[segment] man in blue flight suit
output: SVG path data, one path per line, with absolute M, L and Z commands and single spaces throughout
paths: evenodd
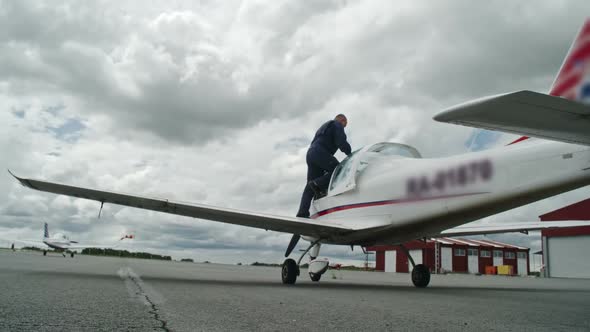
M 297 217 L 309 218 L 310 215 L 309 210 L 312 198 L 321 196 L 323 192 L 327 190 L 332 173 L 339 163 L 337 159 L 332 155 L 339 149 L 348 156 L 351 154 L 351 147 L 347 140 L 344 130 L 347 124 L 347 119 L 343 114 L 339 114 L 334 119 L 323 124 L 317 131 L 307 152 L 306 161 L 308 166 L 307 177 L 308 182 L 303 192 Z

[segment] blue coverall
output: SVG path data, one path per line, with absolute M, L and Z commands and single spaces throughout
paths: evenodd
M 329 183 L 332 173 L 339 163 L 337 159 L 333 156 L 338 149 L 347 155 L 351 155 L 351 147 L 347 140 L 344 128 L 341 123 L 335 120 L 330 120 L 322 125 L 317 131 L 307 152 L 306 161 L 308 166 L 307 177 L 307 183 L 302 195 L 299 210 L 296 216 L 301 217 L 309 218 L 309 210 L 314 194 L 309 185 L 309 181 L 314 181 L 317 186 L 324 190 L 328 188 Z

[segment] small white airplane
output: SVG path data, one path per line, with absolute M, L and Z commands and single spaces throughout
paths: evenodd
M 411 240 L 436 237 L 512 232 L 590 225 L 590 221 L 528 222 L 495 225 L 459 226 L 467 223 L 590 184 L 590 106 L 577 101 L 590 99 L 590 19 L 584 25 L 566 58 L 549 95 L 526 91 L 521 91 L 481 99 L 453 107 L 435 116 L 434 120 L 525 135 L 514 144 L 490 150 L 441 158 L 422 158 L 416 149 L 406 145 L 394 143 L 379 143 L 359 149 L 341 162 L 333 174 L 326 196 L 315 200 L 312 205 L 312 220 L 294 217 L 279 216 L 197 204 L 190 204 L 161 199 L 91 189 L 37 180 L 15 177 L 22 185 L 37 190 L 98 201 L 102 204 L 110 203 L 173 214 L 294 234 L 285 254 L 287 258 L 302 235 L 310 244 L 298 260 L 286 259 L 281 270 L 283 284 L 294 284 L 300 272 L 299 265 L 308 252 L 311 260 L 308 270 L 311 280 L 318 281 L 329 266 L 328 258 L 317 258 L 322 244 L 369 246 L 383 244 L 402 244 Z M 415 263 L 406 249 L 412 267 L 411 280 L 416 287 L 426 287 L 430 281 L 430 270 L 424 265 Z M 527 135 L 543 139 L 528 139 Z
M 104 245 L 92 244 L 80 244 L 76 241 L 70 240 L 65 234 L 57 233 L 52 236 L 49 233 L 48 224 L 44 222 L 44 233 L 42 241 L 28 240 L 17 240 L 15 241 L 31 245 L 54 249 L 60 251 L 65 258 L 67 252 L 69 251 L 71 257 L 74 257 L 74 250 L 79 250 L 89 248 L 101 248 L 105 249 L 117 247 L 117 244 Z M 132 239 L 134 235 L 126 235 L 120 239 Z M 47 249 L 43 249 L 43 255 L 47 256 Z

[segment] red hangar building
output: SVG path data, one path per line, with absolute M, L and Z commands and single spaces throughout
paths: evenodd
M 590 248 L 590 226 L 572 227 L 573 228 L 541 230 L 543 261 L 544 267 L 542 271 L 545 277 L 582 278 L 590 278 L 590 259 L 588 255 L 588 248 Z M 590 199 L 584 200 L 539 216 L 542 221 L 583 220 L 590 220 Z
M 529 248 L 522 247 L 489 240 L 481 240 L 454 238 L 445 237 L 423 241 L 416 240 L 404 244 L 416 264 L 424 264 L 434 273 L 456 272 L 478 274 L 485 274 L 486 266 L 511 265 L 513 274 L 525 276 L 529 274 Z M 374 251 L 376 255 L 376 270 L 386 272 L 409 272 L 411 268 L 406 255 L 399 246 L 374 246 L 367 247 L 367 251 Z

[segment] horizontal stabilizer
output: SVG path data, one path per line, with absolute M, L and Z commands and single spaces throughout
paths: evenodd
M 500 131 L 575 144 L 590 145 L 590 106 L 579 102 L 525 90 L 521 91 L 479 99 L 455 106 L 438 114 L 433 118 L 437 121 L 457 124 L 484 129 Z
M 444 236 L 456 236 L 479 235 L 514 232 L 523 232 L 539 230 L 546 230 L 551 229 L 566 228 L 586 226 L 590 226 L 590 220 L 570 220 L 566 221 L 546 222 L 534 221 L 536 222 L 527 222 L 511 223 L 491 225 L 465 225 L 446 230 L 440 233 Z

